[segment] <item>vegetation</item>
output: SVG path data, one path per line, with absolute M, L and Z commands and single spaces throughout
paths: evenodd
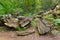
M 35 17 L 36 18 L 37 16 L 42 16 L 44 19 L 47 20 L 49 24 L 50 23 L 50 24 L 53 24 L 56 28 L 55 30 L 53 28 L 52 33 L 57 33 L 57 30 L 60 30 L 60 8 L 55 11 L 55 12 L 58 16 L 55 18 L 55 16 L 52 15 L 53 14 L 53 12 L 51 14 L 48 14 L 44 16 L 44 14 L 43 13 L 45 13 L 47 11 L 48 12 L 50 10 L 56 7 L 55 7 L 60 4 L 60 0 L 0 0 L 0 20 L 2 16 L 7 15 L 7 14 L 16 14 L 16 13 L 19 14 L 20 16 L 25 16 L 25 17 Z M 23 30 L 26 29 L 26 27 L 20 27 L 20 26 L 12 29 L 18 30 L 20 31 L 20 30 Z M 35 26 L 37 22 L 36 22 L 36 20 L 33 19 L 33 20 L 31 21 L 31 25 Z M 2 27 L 0 27 L 0 30 L 5 30 L 7 27 L 3 27 L 4 25 Z M 1 21 L 0 22 L 2 24 Z M 42 11 L 42 14 L 41 14 Z M 42 15 L 43 15 L 43 16 Z M 9 20 L 9 19 L 8 19 Z M 9 23 L 9 22 L 8 22 Z

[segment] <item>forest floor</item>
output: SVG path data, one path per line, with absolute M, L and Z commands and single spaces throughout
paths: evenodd
M 40 36 L 35 33 L 25 36 L 16 36 L 16 35 L 15 31 L 11 31 L 7 32 L 8 31 L 4 32 L 5 31 L 1 32 L 0 33 L 0 40 L 60 40 L 60 33 L 59 33 L 56 35 L 48 34 L 44 35 L 40 35 Z

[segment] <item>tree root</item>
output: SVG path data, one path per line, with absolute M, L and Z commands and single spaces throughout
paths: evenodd
M 36 30 L 32 30 L 30 31 L 23 31 L 19 32 L 19 31 L 16 32 L 17 36 L 24 36 L 29 35 L 36 32 L 34 31 Z

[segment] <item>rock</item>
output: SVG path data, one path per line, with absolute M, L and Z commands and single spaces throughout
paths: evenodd
M 7 15 L 3 16 L 2 18 L 4 22 L 5 25 L 9 27 L 14 27 L 15 28 L 19 26 L 18 22 L 20 21 L 16 18 L 15 18 L 10 14 Z
M 29 24 L 30 24 L 30 23 L 32 19 L 33 18 L 27 17 L 21 20 L 20 21 L 21 26 L 24 27 Z
M 39 33 L 40 34 L 44 34 L 50 31 L 50 27 L 45 25 L 39 18 L 36 18 L 36 23 L 37 23 L 36 27 L 37 25 L 37 29 Z
M 31 17 L 18 16 L 15 17 L 10 14 L 3 16 L 2 18 L 4 22 L 5 25 L 9 27 L 15 27 L 13 28 L 20 27 L 18 26 L 24 27 L 29 24 L 32 19 Z

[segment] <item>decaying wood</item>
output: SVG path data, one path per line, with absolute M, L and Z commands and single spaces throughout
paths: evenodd
M 25 36 L 30 34 L 35 33 L 35 30 L 26 30 L 28 31 L 25 30 L 23 31 L 18 31 L 15 33 L 19 36 Z
M 31 17 L 25 17 L 25 18 L 20 20 L 20 23 L 22 27 L 24 27 L 29 24 L 30 24 L 30 23 L 32 19 Z
M 3 16 L 2 18 L 4 22 L 5 25 L 9 27 L 15 27 L 13 28 L 20 27 L 18 26 L 24 27 L 29 24 L 31 23 L 29 22 L 33 19 L 30 17 L 18 16 L 15 17 L 10 14 Z M 14 13 L 14 15 L 15 15 L 15 14 Z
M 10 27 L 14 27 L 15 28 L 19 26 L 19 22 L 18 24 L 19 20 L 17 18 L 13 18 L 11 15 L 7 15 L 9 16 L 6 16 L 3 18 L 5 23 L 4 24 Z
M 14 27 L 15 28 L 19 26 L 19 24 L 23 27 L 24 27 L 29 24 L 32 19 L 33 18 L 27 17 L 23 17 L 20 19 L 19 20 L 20 16 L 19 18 L 15 18 L 10 15 L 11 16 L 6 16 L 3 18 L 5 23 L 4 24 L 10 27 Z M 38 29 L 36 29 L 39 33 L 40 34 L 44 34 L 50 31 L 50 26 L 48 22 L 44 19 L 40 17 L 36 17 L 35 20 L 36 18 L 36 24 L 37 22 L 36 27 Z M 35 30 L 30 30 L 32 31 L 25 31 L 17 32 L 17 35 L 23 36 L 26 35 L 33 33 L 35 33 Z
M 46 20 L 38 18 L 34 19 L 36 20 L 36 29 L 34 30 L 29 31 L 17 32 L 17 35 L 23 36 L 26 35 L 33 33 L 35 33 L 37 30 L 39 34 L 44 34 L 49 32 L 50 30 L 51 25 L 49 25 L 49 24 Z M 42 22 L 42 20 L 43 20 L 43 21 Z
M 57 15 L 56 10 L 60 9 L 60 4 L 59 4 L 55 6 L 49 10 L 45 12 L 42 12 L 42 15 L 44 16 L 49 14 L 53 14 L 54 17 L 58 16 Z M 41 14 L 41 12 L 39 13 L 37 14 Z
M 36 26 L 39 33 L 40 34 L 44 34 L 50 31 L 49 23 L 45 20 L 43 19 L 37 18 L 36 20 L 37 26 Z

